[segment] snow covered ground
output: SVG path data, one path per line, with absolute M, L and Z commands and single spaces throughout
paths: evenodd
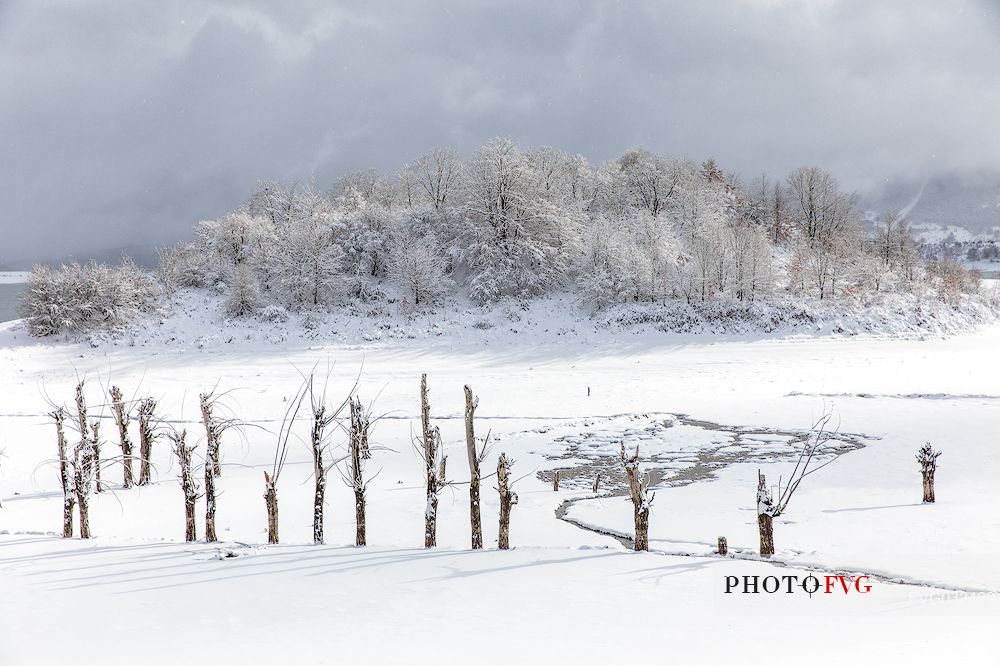
M 756 658 L 834 661 L 995 664 L 1000 596 L 1000 515 L 996 510 L 996 436 L 1000 411 L 1000 325 L 948 338 L 902 339 L 861 335 L 769 339 L 665 334 L 648 327 L 625 333 L 484 336 L 480 328 L 407 339 L 372 331 L 344 342 L 321 336 L 269 340 L 250 335 L 229 343 L 221 331 L 171 340 L 157 331 L 97 346 L 30 340 L 13 324 L 0 325 L 0 590 L 0 663 L 209 663 L 592 663 Z M 223 544 L 183 544 L 183 502 L 165 441 L 154 452 L 159 482 L 151 487 L 103 493 L 92 501 L 93 540 L 58 539 L 61 508 L 46 397 L 68 403 L 77 377 L 86 377 L 93 415 L 110 380 L 129 394 L 156 396 L 163 416 L 199 435 L 197 394 L 219 384 L 233 413 L 252 424 L 245 439 L 225 438 L 218 521 Z M 372 439 L 383 447 L 372 462 L 367 548 L 353 548 L 352 497 L 336 477 L 328 493 L 327 546 L 311 546 L 311 464 L 306 446 L 296 442 L 279 486 L 282 546 L 266 546 L 262 472 L 270 467 L 278 424 L 303 370 L 335 363 L 329 394 L 339 397 L 360 373 L 360 395 L 382 415 Z M 497 498 L 490 478 L 482 485 L 487 551 L 468 551 L 468 488 L 460 484 L 443 492 L 437 550 L 424 551 L 422 468 L 410 445 L 417 423 L 419 373 L 430 375 L 432 416 L 443 431 L 452 479 L 467 481 L 462 426 L 462 384 L 469 383 L 480 398 L 477 427 L 495 440 L 484 470 L 492 470 L 501 450 L 513 457 L 519 503 L 513 510 L 510 552 L 495 549 Z M 777 552 L 772 563 L 756 561 L 755 485 L 758 467 L 773 481 L 789 470 L 796 437 L 827 409 L 862 444 L 807 480 L 775 528 Z M 640 447 L 660 481 L 651 518 L 652 554 L 631 554 L 618 540 L 558 519 L 555 511 L 569 499 L 565 517 L 607 533 L 631 531 L 630 505 L 620 497 L 591 498 L 590 475 L 609 460 L 619 439 Z M 869 594 L 725 594 L 727 576 L 807 576 L 834 572 L 875 575 Z M 943 451 L 937 478 L 937 504 L 923 506 L 915 450 L 927 440 Z M 553 493 L 548 472 L 583 468 Z M 711 555 L 719 535 L 727 536 L 733 558 Z M 121 468 L 111 467 L 105 477 L 119 482 Z

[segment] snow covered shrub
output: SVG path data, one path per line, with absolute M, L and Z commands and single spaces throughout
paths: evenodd
M 416 306 L 432 303 L 450 290 L 453 283 L 446 273 L 446 261 L 439 249 L 435 236 L 431 233 L 424 236 L 415 233 L 406 223 L 400 223 L 393 228 L 390 250 L 389 278 L 400 287 L 406 301 Z
M 289 315 L 286 309 L 279 305 L 275 305 L 268 305 L 261 309 L 258 316 L 262 321 L 273 323 L 284 323 L 288 321 Z
M 125 259 L 120 266 L 112 267 L 94 262 L 82 266 L 76 263 L 61 266 L 57 269 L 40 265 L 33 268 L 22 302 L 22 316 L 26 319 L 30 335 L 45 336 L 65 332 L 84 332 L 104 328 L 116 328 L 131 322 L 142 313 L 150 311 L 156 304 L 161 292 L 154 279 L 139 269 L 131 260 Z
M 217 274 L 215 268 L 204 253 L 193 243 L 183 243 L 171 247 L 157 248 L 158 263 L 156 270 L 156 276 L 162 287 L 167 294 L 172 294 L 180 287 L 206 287 L 214 283 Z
M 225 300 L 225 313 L 231 317 L 241 317 L 254 314 L 261 308 L 262 302 L 260 290 L 255 276 L 250 267 L 244 264 L 236 266 L 231 273 Z

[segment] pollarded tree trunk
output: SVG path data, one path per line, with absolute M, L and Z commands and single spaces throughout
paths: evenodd
M 279 544 L 278 519 L 278 500 L 276 483 L 266 471 L 264 472 L 265 486 L 265 493 L 264 497 L 266 505 L 268 518 L 268 544 Z
M 216 477 L 221 477 L 221 463 L 219 451 L 221 434 L 219 424 L 213 417 L 213 393 L 204 393 L 200 395 L 200 406 L 203 422 L 206 432 L 206 444 L 207 448 L 206 457 L 206 465 L 209 465 L 208 458 L 211 457 L 210 472 Z
M 497 470 L 497 487 L 500 499 L 498 543 L 498 549 L 505 550 L 509 549 L 509 538 L 510 518 L 513 505 L 518 501 L 517 494 L 510 489 L 510 470 L 514 461 L 508 459 L 505 453 L 501 453 L 498 459 Z
M 63 492 L 63 538 L 73 538 L 73 513 L 75 506 L 75 501 L 73 486 L 73 480 L 70 470 L 70 463 L 68 457 L 64 426 L 65 412 L 61 407 L 51 413 L 56 425 L 57 433 L 57 446 L 61 488 Z
M 142 486 L 150 484 L 151 459 L 153 442 L 155 438 L 155 433 L 152 425 L 156 404 L 155 398 L 147 398 L 139 402 L 138 412 L 139 416 L 140 469 L 138 485 Z
M 441 443 L 440 434 L 437 428 L 432 428 L 430 424 L 430 409 L 428 397 L 427 380 L 427 375 L 422 373 L 420 391 L 421 403 L 422 445 L 426 475 L 425 534 L 425 548 L 436 547 L 436 532 L 438 501 L 438 494 L 440 487 L 444 484 L 446 459 L 441 455 Z
M 117 386 L 112 386 L 109 391 L 111 402 L 111 410 L 118 430 L 120 445 L 122 451 L 123 473 L 123 488 L 132 488 L 134 482 L 133 471 L 133 446 L 128 434 L 128 423 L 130 419 L 130 414 L 125 405 L 121 391 Z
M 180 471 L 181 488 L 184 496 L 185 510 L 185 541 L 197 541 L 196 530 L 196 503 L 199 490 L 192 466 L 192 454 L 195 448 L 194 444 L 190 446 L 185 444 L 186 430 L 179 433 L 175 432 L 170 435 L 173 442 L 174 453 L 178 460 Z
M 649 550 L 648 534 L 649 516 L 653 495 L 649 493 L 647 482 L 641 478 L 639 467 L 639 451 L 637 446 L 634 454 L 626 454 L 623 443 L 620 454 L 625 469 L 627 481 L 634 510 L 634 524 L 635 528 L 634 551 L 645 551 Z
M 938 451 L 935 451 L 929 442 L 920 448 L 916 457 L 921 467 L 923 491 L 923 503 L 935 503 L 934 479 L 937 463 L 937 459 L 942 453 Z
M 216 476 L 215 471 L 215 457 L 219 452 L 210 448 L 206 453 L 204 469 L 204 477 L 206 504 L 205 523 L 205 536 L 206 542 L 217 542 L 216 523 L 216 493 L 215 480 Z
M 767 489 L 765 476 L 759 472 L 758 477 L 757 506 L 760 543 L 760 556 L 769 557 L 775 553 L 773 530 L 773 502 L 770 494 Z
M 323 455 L 326 405 L 320 405 L 313 408 L 313 426 L 310 440 L 314 463 L 314 485 L 313 532 L 314 544 L 324 544 L 324 513 L 325 493 L 327 481 L 327 472 Z
M 79 517 L 80 531 L 81 538 L 90 538 L 89 515 L 89 496 L 91 484 L 91 477 L 93 470 L 92 441 L 84 440 L 79 443 L 74 451 L 73 470 L 73 485 Z
M 480 453 L 477 448 L 474 430 L 474 415 L 479 399 L 474 399 L 470 385 L 466 385 L 464 389 L 465 397 L 465 421 L 467 453 L 470 470 L 470 503 L 471 543 L 472 549 L 481 549 L 483 545 L 480 498 Z
M 922 501 L 925 503 L 934 503 L 935 501 L 934 481 L 935 471 L 933 470 L 922 473 L 923 496 Z
M 363 476 L 363 461 L 365 457 L 365 453 L 369 451 L 368 440 L 368 430 L 370 421 L 358 397 L 351 401 L 350 464 L 351 480 L 355 497 L 356 519 L 356 546 L 366 545 L 366 486 Z
M 758 514 L 758 524 L 760 540 L 760 553 L 762 557 L 771 557 L 774 553 L 773 522 L 772 516 L 765 514 Z

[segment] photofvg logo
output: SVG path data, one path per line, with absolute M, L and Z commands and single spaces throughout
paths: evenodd
M 748 575 L 742 576 L 729 575 L 725 577 L 725 594 L 808 594 L 810 598 L 815 594 L 838 595 L 850 595 L 867 594 L 871 592 L 872 586 L 869 577 L 865 575 L 854 577 L 842 574 L 818 576 L 811 574 L 805 576 L 793 575 L 769 576 Z

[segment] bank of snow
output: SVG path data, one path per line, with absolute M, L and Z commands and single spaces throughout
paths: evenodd
M 224 297 L 206 290 L 180 290 L 157 313 L 118 330 L 99 330 L 87 335 L 61 335 L 45 341 L 84 341 L 94 347 L 155 346 L 194 348 L 244 348 L 264 342 L 273 346 L 339 344 L 367 345 L 410 340 L 442 340 L 490 345 L 549 343 L 567 339 L 594 343 L 643 334 L 731 337 L 845 336 L 912 337 L 955 335 L 1000 319 L 1000 296 L 994 286 L 986 286 L 979 295 L 964 298 L 959 307 L 909 294 L 884 294 L 863 302 L 846 299 L 822 300 L 773 297 L 749 303 L 720 299 L 705 302 L 629 303 L 595 311 L 568 294 L 523 301 L 512 299 L 482 306 L 454 298 L 434 307 L 414 309 L 393 301 L 367 302 L 352 301 L 330 311 L 294 313 L 272 305 L 255 316 L 234 318 L 225 316 Z M 12 325 L 0 334 L 6 345 L 31 344 L 23 325 Z

